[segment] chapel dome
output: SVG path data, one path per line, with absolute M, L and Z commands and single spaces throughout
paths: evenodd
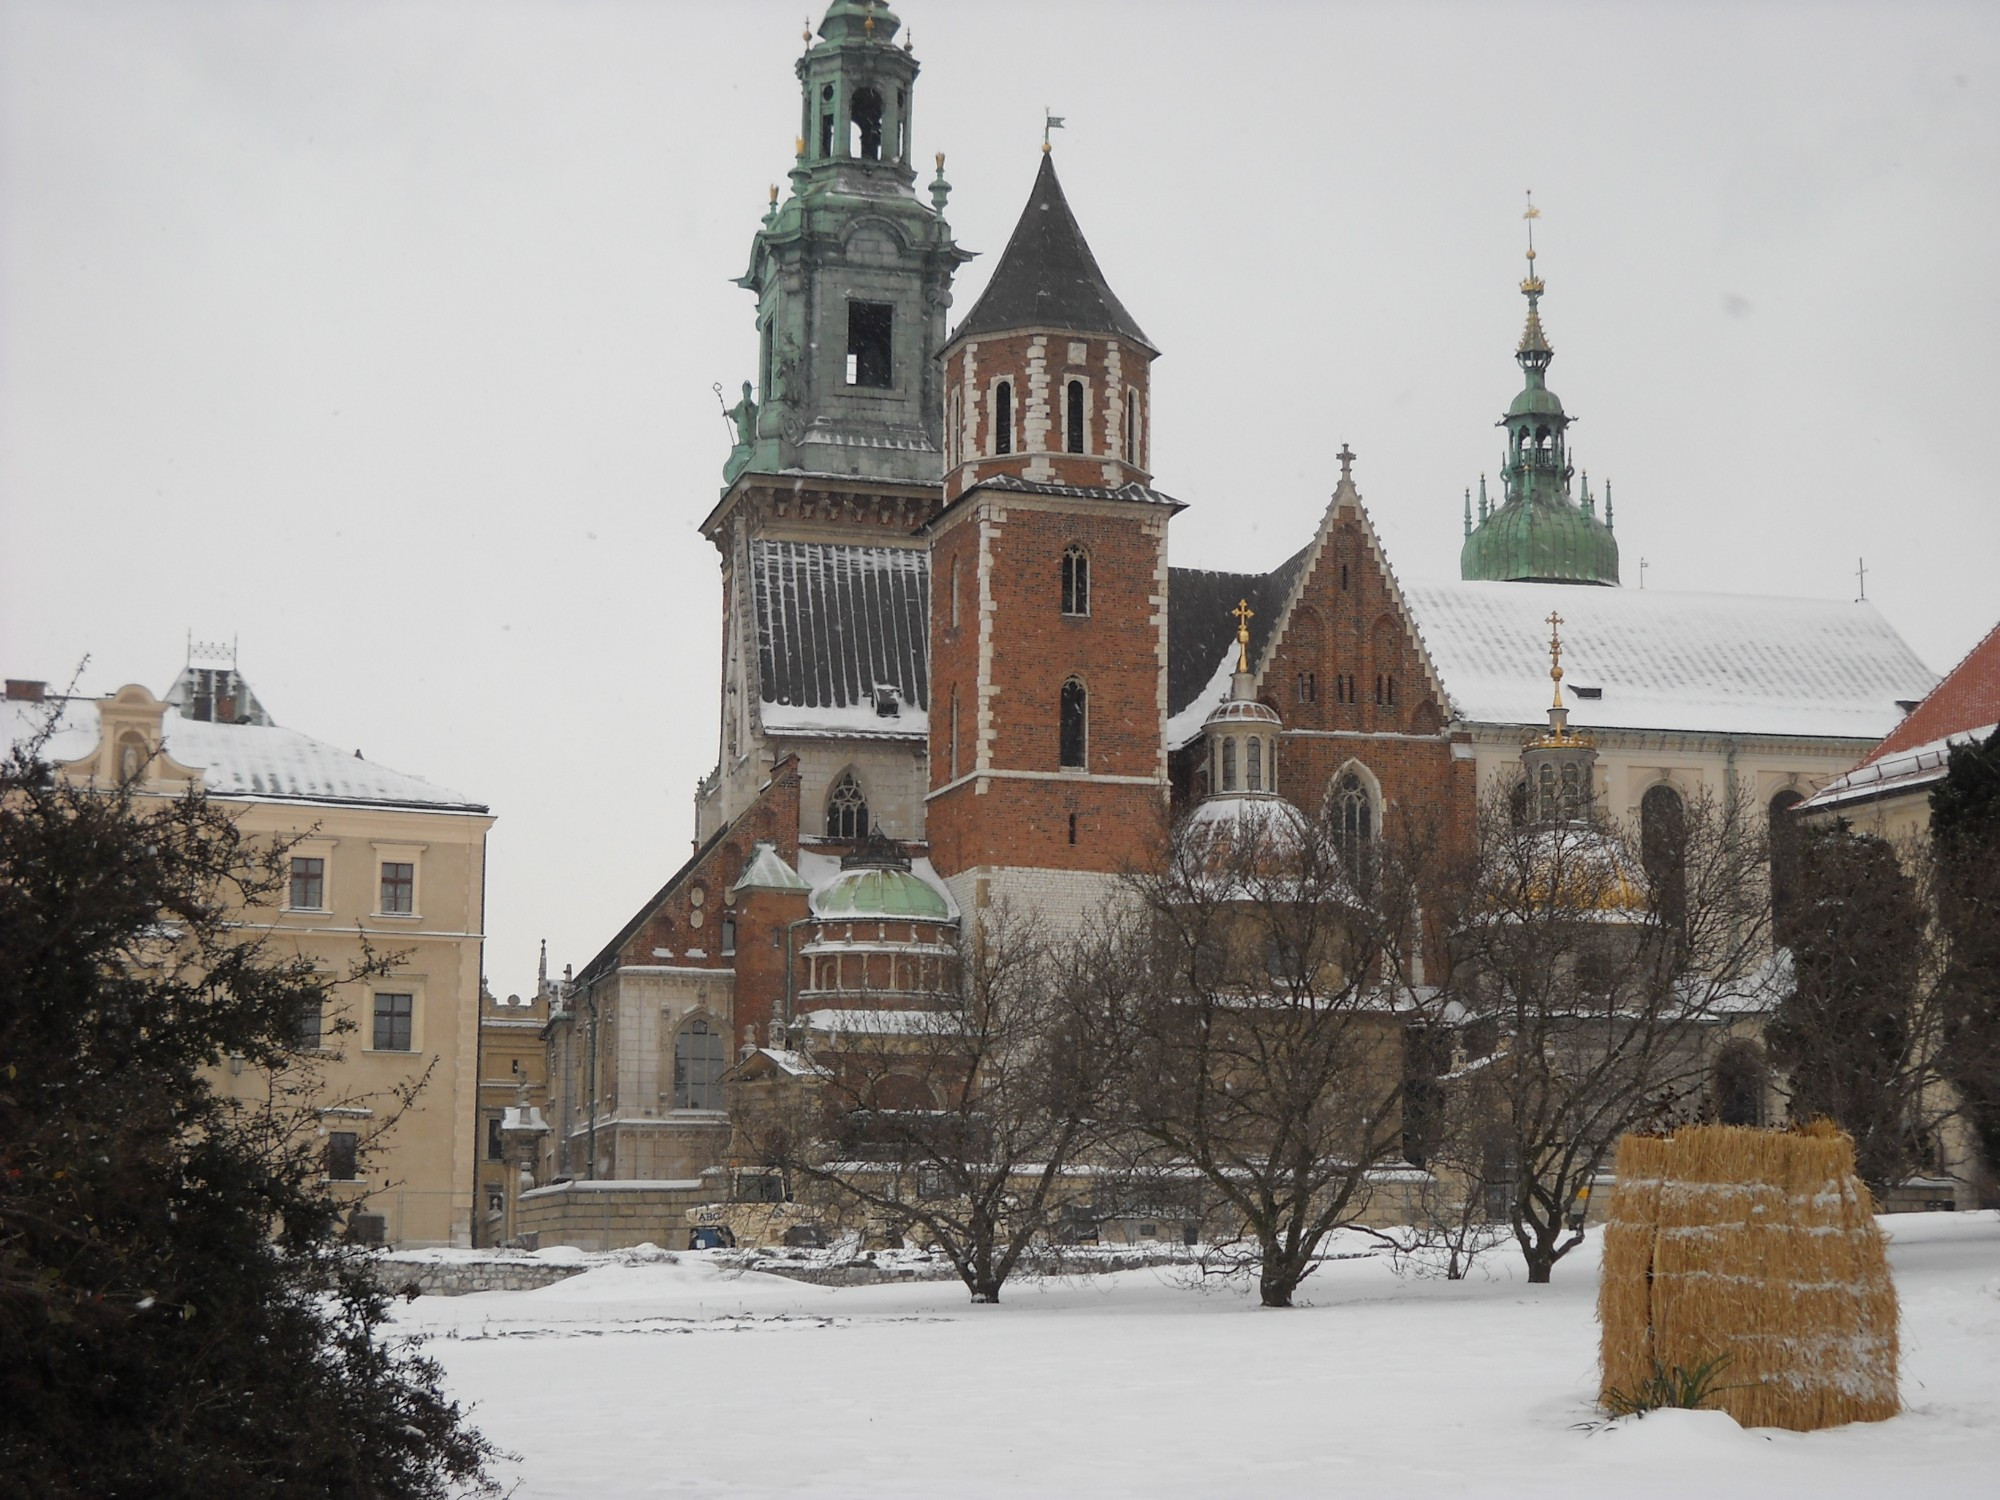
M 945 922 L 950 920 L 950 911 L 942 895 L 911 870 L 873 865 L 845 869 L 810 899 L 812 915 L 822 918 L 881 918 Z
M 1567 500 L 1550 503 L 1514 499 L 1494 510 L 1462 543 L 1461 576 L 1469 580 L 1566 582 L 1615 585 L 1619 578 L 1619 551 L 1614 532 L 1601 519 Z

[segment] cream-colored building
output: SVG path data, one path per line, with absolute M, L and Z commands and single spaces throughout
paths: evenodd
M 548 1049 L 543 1038 L 554 990 L 547 978 L 545 951 L 536 989 L 531 995 L 498 997 L 482 990 L 479 1007 L 479 1157 L 474 1244 L 493 1245 L 505 1237 L 506 1195 L 518 1189 L 518 1171 L 509 1165 L 502 1131 L 507 1109 L 523 1105 L 545 1110 L 548 1103 L 547 1070 Z
M 188 666 L 163 700 L 137 684 L 98 699 L 51 700 L 40 682 L 7 682 L 7 728 L 13 741 L 33 735 L 53 708 L 61 714 L 45 753 L 64 777 L 101 786 L 139 771 L 146 794 L 172 797 L 194 782 L 254 839 L 293 841 L 281 904 L 245 914 L 268 928 L 275 953 L 303 953 L 325 974 L 345 972 L 371 950 L 401 960 L 388 975 L 341 985 L 335 1010 L 319 1019 L 324 1073 L 321 1120 L 328 1174 L 356 1198 L 353 1232 L 406 1246 L 471 1244 L 479 1144 L 476 1107 L 486 834 L 493 821 L 485 805 L 274 723 L 231 665 Z M 217 1082 L 224 1092 L 250 1094 L 263 1082 L 240 1063 L 224 1065 Z M 390 1126 L 397 1088 L 426 1079 L 414 1103 Z M 355 1029 L 334 1033 L 343 1018 Z

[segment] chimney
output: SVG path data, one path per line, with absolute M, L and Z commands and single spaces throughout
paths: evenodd
M 37 702 L 45 701 L 47 690 L 46 681 L 5 679 L 5 697 L 6 701 Z

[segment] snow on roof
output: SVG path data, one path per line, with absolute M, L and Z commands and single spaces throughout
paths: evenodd
M 1911 791 L 1930 785 L 1946 775 L 1951 747 L 1984 740 L 2000 729 L 2000 722 L 1964 730 L 1890 756 L 1870 760 L 1833 780 L 1801 806 L 1806 809 L 1819 809 Z
M 767 733 L 910 738 L 927 736 L 929 568 L 927 552 L 920 548 L 757 540 L 751 544 L 751 582 L 757 634 L 761 721 Z
M 1404 593 L 1458 718 L 1464 722 L 1516 725 L 1540 722 L 1550 701 L 1548 614 L 1561 613 L 1565 688 L 1577 727 L 1669 730 L 1879 740 L 1902 715 L 1898 702 L 1922 698 L 1937 680 L 1870 603 L 1514 582 L 1446 582 L 1406 585 Z
M 270 725 L 218 723 L 187 719 L 170 709 L 162 717 L 163 750 L 174 762 L 201 771 L 203 789 L 212 796 L 287 801 L 408 806 L 483 813 L 488 809 L 461 794 L 359 757 L 355 752 L 328 745 L 296 731 Z M 54 762 L 76 761 L 91 755 L 98 746 L 99 730 L 95 699 L 73 698 L 63 703 L 56 731 L 44 753 Z M 46 704 L 10 701 L 6 724 L 10 744 L 29 738 L 42 725 Z
M 1167 720 L 1166 743 L 1168 749 L 1177 750 L 1191 743 L 1200 736 L 1207 718 L 1228 693 L 1238 652 L 1233 640 L 1221 654 L 1208 681 L 1180 711 Z
M 1995 627 L 1963 657 L 1913 710 L 1866 758 L 1871 761 L 1934 744 L 2000 718 L 2000 626 Z
M 777 854 L 774 844 L 766 839 L 755 842 L 752 858 L 747 863 L 741 875 L 730 888 L 731 897 L 746 889 L 808 890 L 807 883 Z
M 817 896 L 842 875 L 840 854 L 801 847 L 798 858 L 798 872 Z M 958 921 L 961 913 L 948 888 L 927 856 L 912 856 L 911 872 L 943 897 L 950 921 Z

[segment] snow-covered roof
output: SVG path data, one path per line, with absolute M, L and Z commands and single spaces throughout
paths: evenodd
M 920 548 L 757 540 L 751 544 L 751 589 L 757 636 L 761 721 L 768 734 L 850 737 L 924 738 L 927 734 L 929 570 L 928 553 Z
M 777 853 L 773 842 L 760 840 L 755 845 L 752 857 L 739 877 L 730 888 L 731 897 L 746 889 L 808 890 L 808 885 Z
M 842 874 L 841 858 L 839 852 L 825 852 L 803 846 L 798 853 L 798 872 L 816 895 L 833 884 Z M 947 920 L 958 921 L 961 913 L 948 888 L 927 856 L 912 856 L 911 872 L 934 890 L 942 899 L 948 913 Z
M 1548 615 L 1561 613 L 1565 693 L 1578 727 L 1878 740 L 1899 722 L 1901 702 L 1920 700 L 1937 680 L 1870 603 L 1534 583 L 1462 581 L 1405 585 L 1405 596 L 1459 721 L 1520 726 L 1543 718 L 1550 698 Z
M 2000 724 L 1990 724 L 1959 732 L 1883 758 L 1871 760 L 1832 780 L 1801 806 L 1808 811 L 1920 790 L 1945 777 L 1951 747 L 1984 740 L 2000 729 Z
M 362 758 L 356 752 L 324 743 L 296 731 L 271 725 L 220 723 L 186 719 L 170 709 L 162 717 L 162 749 L 173 761 L 201 772 L 203 789 L 211 796 L 297 802 L 405 806 L 483 813 L 487 808 L 454 791 Z M 70 699 L 63 703 L 57 728 L 44 753 L 57 764 L 85 759 L 97 749 L 99 734 L 96 699 Z M 9 701 L 5 720 L 9 745 L 32 737 L 44 720 L 47 704 Z

